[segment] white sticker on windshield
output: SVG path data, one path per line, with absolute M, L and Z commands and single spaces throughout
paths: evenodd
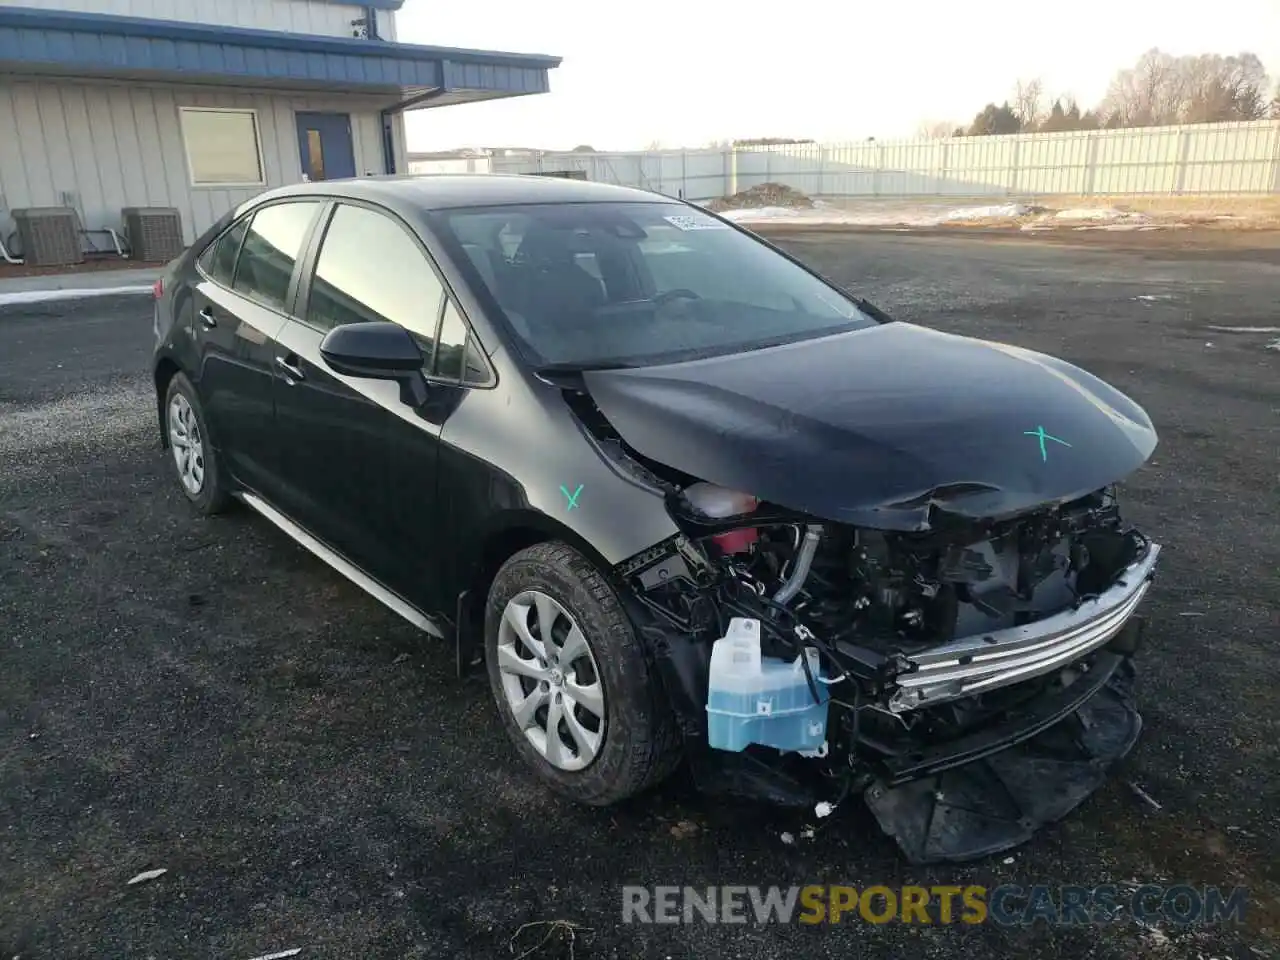
M 709 217 L 703 217 L 695 215 L 671 215 L 663 218 L 679 230 L 686 231 L 714 229 L 729 229 L 728 225 Z

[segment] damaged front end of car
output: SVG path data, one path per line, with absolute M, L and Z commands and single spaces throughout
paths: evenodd
M 596 370 L 553 382 L 600 453 L 663 497 L 677 533 L 616 565 L 614 572 L 655 652 L 673 709 L 683 726 L 691 768 L 701 789 L 799 806 L 837 802 L 858 792 L 912 862 L 965 861 L 1015 846 L 1089 796 L 1137 739 L 1142 722 L 1132 700 L 1133 658 L 1142 644 L 1143 620 L 1135 613 L 1151 583 L 1161 548 L 1121 519 L 1115 485 L 1145 464 L 1158 443 L 1152 420 L 1136 402 L 1086 371 L 1043 353 L 891 321 L 861 331 L 661 366 Z
M 1161 547 L 1122 522 L 1113 486 L 1001 518 L 979 517 L 961 506 L 965 496 L 924 498 L 909 529 L 878 530 L 815 517 L 707 483 L 667 476 L 668 507 L 682 532 L 617 566 L 638 623 L 653 647 L 672 706 L 682 726 L 691 768 L 701 790 L 798 806 L 833 803 L 860 792 L 877 820 L 912 862 L 962 861 L 1022 844 L 1042 825 L 1061 818 L 1100 786 L 1110 764 L 1131 750 L 1142 724 L 1131 695 L 1132 659 L 1142 644 L 1143 621 L 1135 612 L 1152 582 Z

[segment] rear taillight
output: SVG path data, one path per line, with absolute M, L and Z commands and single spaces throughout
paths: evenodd
M 164 291 L 163 278 L 156 280 L 153 286 L 153 296 L 155 300 L 161 300 Z

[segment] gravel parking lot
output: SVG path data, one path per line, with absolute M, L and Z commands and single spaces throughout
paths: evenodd
M 790 846 L 779 835 L 805 826 L 797 815 L 700 799 L 679 777 L 657 793 L 608 812 L 573 808 L 547 794 L 514 764 L 483 680 L 454 681 L 451 651 L 425 638 L 246 510 L 206 522 L 187 509 L 158 446 L 149 376 L 150 300 L 123 296 L 0 309 L 0 957 L 245 958 L 301 947 L 300 957 L 515 957 L 722 958 L 900 956 L 1271 957 L 1280 947 L 1280 387 L 1280 335 L 1214 331 L 1211 327 L 1279 326 L 1280 257 L 1275 249 L 1199 248 L 1185 238 L 1093 237 L 1078 247 L 1055 240 L 887 232 L 788 234 L 782 242 L 820 270 L 904 319 L 1057 353 L 1112 382 L 1148 408 L 1162 437 L 1153 462 L 1122 489 L 1128 515 L 1168 547 L 1146 610 L 1151 620 L 1139 688 L 1146 726 L 1136 751 L 1101 794 L 1012 856 L 956 868 L 913 870 L 854 803 Z M 1102 927 L 886 926 L 620 926 L 622 884 L 1187 884 L 1249 887 L 1244 926 L 1148 929 L 1128 919 Z M 130 887 L 127 879 L 154 867 L 167 874 Z

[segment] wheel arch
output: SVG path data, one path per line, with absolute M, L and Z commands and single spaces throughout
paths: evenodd
M 165 399 L 170 383 L 177 374 L 182 371 L 182 367 L 170 356 L 165 355 L 158 359 L 154 367 L 153 374 L 156 393 L 156 413 L 162 448 L 168 450 L 169 443 L 165 412 Z
M 561 541 L 578 551 L 607 578 L 612 578 L 611 566 L 602 554 L 580 534 L 565 524 L 537 510 L 517 509 L 500 514 L 479 539 L 471 555 L 464 564 L 460 581 L 462 589 L 457 598 L 456 635 L 460 667 L 473 661 L 473 655 L 482 649 L 484 609 L 492 583 L 503 564 L 518 552 L 539 543 Z

